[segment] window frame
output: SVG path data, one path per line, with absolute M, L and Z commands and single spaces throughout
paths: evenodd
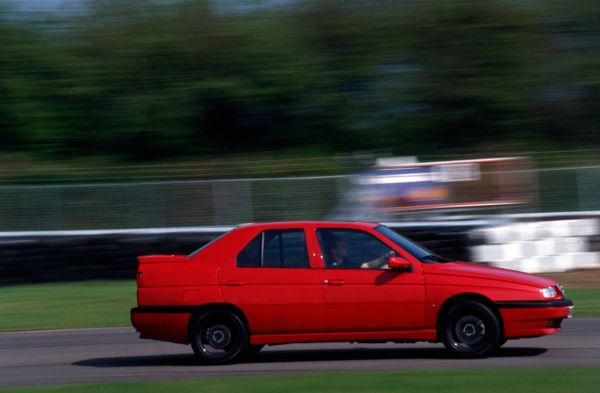
M 310 248 L 308 240 L 309 240 L 307 232 L 304 228 L 286 228 L 282 229 L 266 229 L 261 231 L 245 244 L 236 255 L 235 264 L 236 268 L 248 268 L 271 269 L 310 269 L 313 267 L 311 262 L 310 253 Z M 304 242 L 304 248 L 306 259 L 306 266 L 298 267 L 300 266 L 286 266 L 283 264 L 284 260 L 283 255 L 284 253 L 283 238 L 280 234 L 284 232 L 300 232 L 303 234 Z M 265 237 L 267 232 L 279 232 L 279 251 L 282 264 L 278 266 L 264 266 L 265 242 Z M 239 256 L 251 243 L 255 241 L 260 236 L 260 253 L 258 266 L 239 266 L 237 261 Z

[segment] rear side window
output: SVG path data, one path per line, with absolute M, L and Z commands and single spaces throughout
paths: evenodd
M 264 231 L 256 237 L 238 254 L 236 263 L 238 267 L 301 268 L 306 268 L 310 267 L 304 230 L 292 230 L 276 230 Z
M 190 254 L 189 253 L 189 257 L 193 257 L 195 255 L 199 253 L 206 248 L 216 242 L 230 233 L 235 229 L 232 230 L 227 232 L 226 232 L 216 237 L 196 250 Z
M 252 240 L 237 256 L 236 263 L 238 267 L 259 267 L 261 262 L 262 233 L 260 234 Z

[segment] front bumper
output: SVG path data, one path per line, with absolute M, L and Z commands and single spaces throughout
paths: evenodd
M 557 333 L 561 328 L 562 321 L 572 316 L 573 302 L 567 298 L 561 300 L 539 301 L 529 301 L 521 302 L 517 301 L 503 302 L 496 302 L 504 323 L 504 334 L 506 339 L 529 337 L 533 337 Z

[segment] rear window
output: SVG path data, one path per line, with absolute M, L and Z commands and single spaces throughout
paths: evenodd
M 264 231 L 253 239 L 237 256 L 236 263 L 237 267 L 256 267 L 279 268 L 308 268 L 310 266 L 306 244 L 306 239 L 304 231 L 300 229 L 292 229 L 290 230 L 274 230 Z

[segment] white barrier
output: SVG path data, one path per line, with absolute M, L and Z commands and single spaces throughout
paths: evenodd
M 599 219 L 579 219 L 559 220 L 517 223 L 473 230 L 470 235 L 482 238 L 485 244 L 471 247 L 472 260 L 476 262 L 486 262 L 496 266 L 533 273 L 556 272 L 562 272 L 574 269 L 600 267 L 600 253 L 591 251 L 589 238 L 600 234 Z

